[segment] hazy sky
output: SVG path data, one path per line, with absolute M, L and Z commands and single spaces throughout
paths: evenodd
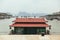
M 18 12 L 22 12 L 35 13 L 35 12 L 38 13 L 49 13 L 47 14 L 55 12 L 60 11 L 60 0 L 0 0 L 0 12 L 9 12 L 15 14 L 20 13 Z

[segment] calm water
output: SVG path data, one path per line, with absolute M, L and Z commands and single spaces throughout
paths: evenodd
M 0 34 L 8 34 L 10 30 L 9 27 L 10 24 L 12 24 L 12 21 L 16 19 L 14 18 L 10 18 L 12 19 L 8 19 L 0 20 Z
M 56 20 L 51 20 L 53 21 L 48 21 L 48 24 L 52 25 L 51 26 L 51 34 L 60 34 L 60 21 Z
M 0 34 L 8 34 L 10 30 L 9 27 L 10 24 L 12 24 L 12 21 L 16 19 L 14 18 L 10 18 L 12 19 L 8 19 L 0 20 Z M 60 34 L 60 21 L 55 20 L 51 21 L 49 19 L 48 24 L 50 24 L 52 28 L 51 29 L 51 34 Z

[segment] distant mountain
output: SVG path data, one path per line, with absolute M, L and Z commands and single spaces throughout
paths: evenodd
M 25 12 L 21 12 L 16 15 L 18 16 L 31 16 L 29 13 Z
M 5 13 L 1 13 L 0 11 L 0 19 L 12 18 L 11 17 L 13 16 L 11 14 Z
M 46 15 L 47 16 L 60 16 L 60 12 L 54 12 L 54 13 Z
M 18 16 L 44 16 L 48 14 L 44 13 L 29 13 L 25 12 L 21 12 L 16 15 Z
M 32 16 L 44 16 L 48 14 L 45 13 L 32 13 Z
M 12 16 L 12 14 L 5 13 L 1 13 L 0 11 L 0 16 Z

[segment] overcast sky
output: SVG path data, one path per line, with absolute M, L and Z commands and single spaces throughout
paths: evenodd
M 48 13 L 49 14 L 55 12 L 60 11 L 60 0 L 0 0 L 0 12 L 9 12 L 15 14 L 20 13 L 18 12 L 22 12 L 35 13 Z

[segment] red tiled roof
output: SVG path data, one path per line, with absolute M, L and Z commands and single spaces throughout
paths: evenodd
M 48 24 L 12 24 L 14 25 L 9 25 L 12 27 L 48 27 Z
M 12 22 L 45 22 L 47 21 L 43 18 L 15 18 L 17 19 Z

